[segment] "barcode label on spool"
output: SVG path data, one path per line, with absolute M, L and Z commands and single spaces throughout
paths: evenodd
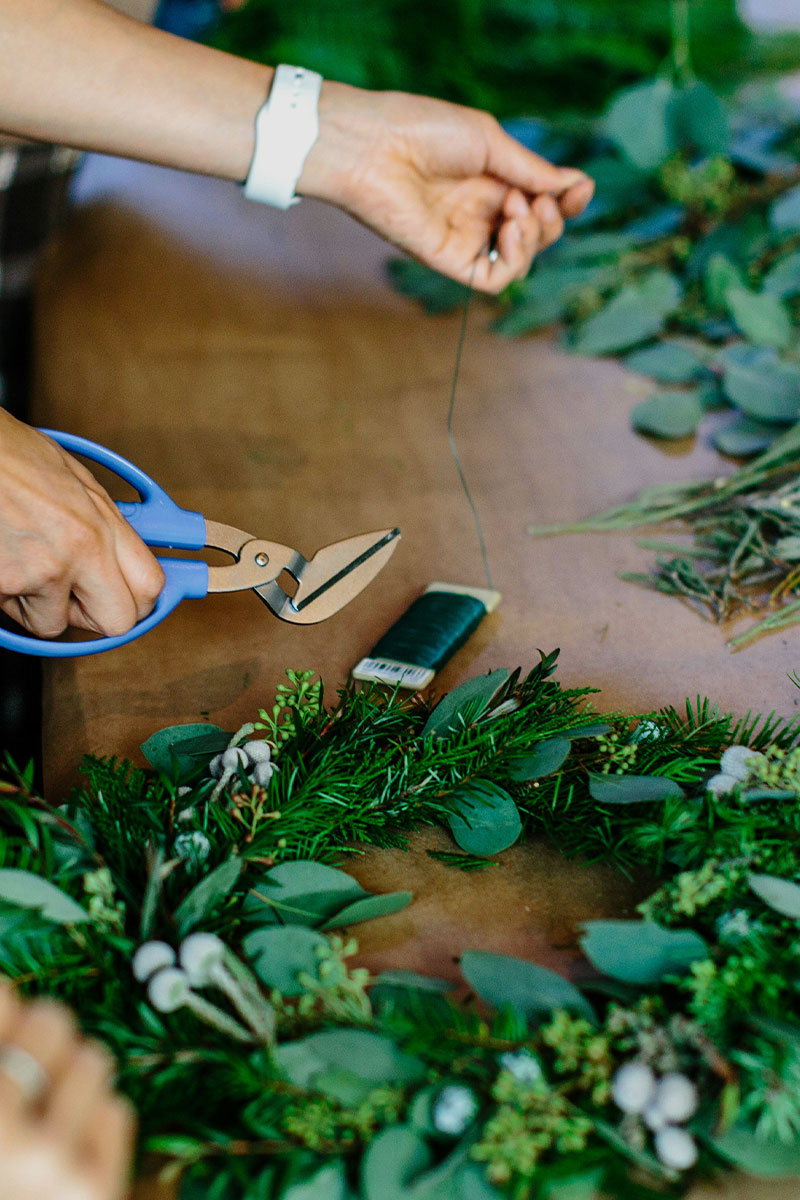
M 435 672 L 429 668 L 391 660 L 365 657 L 353 668 L 352 675 L 354 679 L 396 685 L 413 690 L 417 690 L 427 687 L 434 677 Z

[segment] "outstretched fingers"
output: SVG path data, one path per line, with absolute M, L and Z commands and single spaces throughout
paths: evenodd
M 591 196 L 593 184 L 589 176 L 577 168 L 557 166 L 524 146 L 509 134 L 492 118 L 487 119 L 487 172 L 506 184 L 532 196 L 545 193 L 556 198 L 560 198 L 577 186 L 585 191 L 588 185 L 589 192 L 586 203 Z M 571 211 L 562 213 L 568 216 L 577 214 Z
M 75 1036 L 75 1022 L 68 1010 L 55 1002 L 43 1000 L 23 1005 L 15 1001 L 16 1008 L 2 1033 L 2 1045 L 12 1052 L 20 1051 L 29 1057 L 42 1073 L 42 1087 L 46 1088 L 57 1080 L 69 1059 Z M 0 1109 L 5 1114 L 18 1114 L 31 1104 L 38 1105 L 42 1099 L 33 1093 L 34 1075 L 29 1072 L 32 1082 L 29 1094 L 21 1074 L 13 1070 L 4 1070 L 0 1062 Z
M 105 1200 L 120 1200 L 126 1193 L 132 1161 L 135 1129 L 135 1116 L 132 1108 L 125 1100 L 116 1096 L 106 1096 L 100 1100 L 87 1124 L 87 1135 L 84 1149 L 86 1174 L 97 1196 Z

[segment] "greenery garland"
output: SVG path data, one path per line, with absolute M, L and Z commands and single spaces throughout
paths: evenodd
M 681 1194 L 696 1176 L 732 1165 L 762 1176 L 800 1176 L 800 1024 L 793 1016 L 800 979 L 800 720 L 725 717 L 709 701 L 637 716 L 595 714 L 586 699 L 592 689 L 563 690 L 554 678 L 555 653 L 524 677 L 501 670 L 469 681 L 435 704 L 348 686 L 330 710 L 311 672 L 290 673 L 271 710 L 233 735 L 206 724 L 165 729 L 144 743 L 150 771 L 113 759 L 85 759 L 83 785 L 60 807 L 40 799 L 10 760 L 0 796 L 0 967 L 26 991 L 55 996 L 75 1006 L 87 1030 L 106 1041 L 119 1059 L 120 1083 L 140 1111 L 143 1150 L 163 1154 L 185 1200 L 475 1200 Z M 472 998 L 453 1001 L 446 983 L 398 970 L 373 979 L 347 961 L 356 948 L 349 927 L 410 903 L 409 893 L 371 897 L 338 865 L 362 845 L 400 845 L 407 830 L 425 823 L 449 826 L 457 844 L 450 861 L 474 869 L 520 838 L 545 833 L 565 851 L 647 871 L 656 884 L 634 920 L 586 921 L 580 942 L 597 978 L 580 988 L 535 964 L 477 949 L 464 952 L 460 966 Z

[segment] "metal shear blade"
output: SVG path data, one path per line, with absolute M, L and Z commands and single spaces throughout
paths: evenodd
M 209 568 L 209 593 L 252 588 L 278 618 L 297 624 L 314 624 L 332 616 L 364 589 L 384 566 L 396 547 L 401 534 L 397 528 L 359 535 L 323 547 L 309 560 L 291 547 L 255 538 L 245 532 L 207 520 L 207 544 L 233 555 L 237 561 L 229 566 Z M 278 581 L 284 571 L 298 584 L 293 595 Z

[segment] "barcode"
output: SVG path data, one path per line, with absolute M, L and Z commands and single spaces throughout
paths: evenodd
M 380 660 L 367 657 L 361 660 L 353 669 L 352 674 L 354 679 L 367 681 L 397 683 L 404 687 L 417 689 L 427 686 L 436 674 L 429 668 L 400 663 L 389 660 Z

